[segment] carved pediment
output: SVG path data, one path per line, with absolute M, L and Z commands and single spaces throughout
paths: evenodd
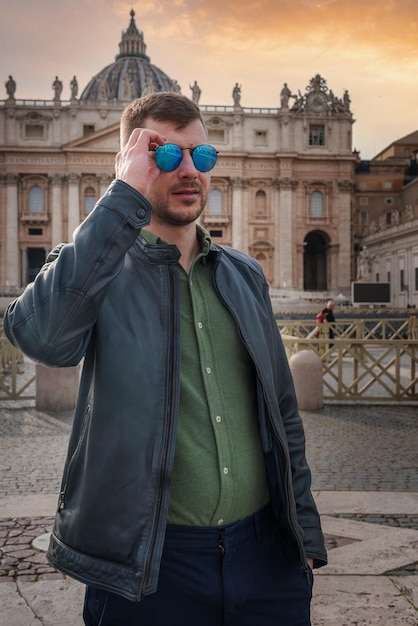
M 68 151 L 88 151 L 105 150 L 115 153 L 119 150 L 120 142 L 120 128 L 119 123 L 117 123 L 107 127 L 76 139 L 63 145 L 63 150 Z

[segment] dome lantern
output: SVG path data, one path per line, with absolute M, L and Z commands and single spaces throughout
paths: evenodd
M 141 56 L 149 61 L 149 59 L 146 55 L 146 43 L 145 45 L 142 31 L 139 31 L 135 22 L 135 11 L 132 9 L 130 13 L 131 19 L 128 29 L 122 32 L 122 38 L 119 47 L 120 53 L 114 58 L 117 60 L 122 57 L 137 56 Z
M 104 105 L 108 100 L 125 102 L 129 102 L 136 98 L 153 92 L 172 91 L 179 91 L 178 83 L 167 76 L 162 70 L 151 64 L 150 59 L 146 54 L 146 46 L 142 32 L 137 27 L 135 21 L 135 12 L 132 8 L 130 12 L 131 19 L 128 28 L 122 32 L 122 37 L 119 46 L 119 54 L 115 56 L 115 61 L 103 69 L 90 80 L 80 96 L 80 101 L 98 102 Z

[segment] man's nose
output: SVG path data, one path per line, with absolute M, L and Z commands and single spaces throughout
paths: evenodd
M 190 150 L 186 149 L 183 152 L 183 157 L 178 169 L 179 176 L 183 178 L 194 178 L 198 176 L 198 171 L 194 164 Z

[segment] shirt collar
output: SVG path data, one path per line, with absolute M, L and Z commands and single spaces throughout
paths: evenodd
M 207 256 L 210 250 L 211 242 L 211 238 L 208 232 L 200 224 L 196 224 L 196 233 L 201 249 L 200 255 Z M 160 237 L 143 228 L 141 231 L 141 235 L 148 244 L 153 245 L 167 245 L 167 242 L 163 241 Z

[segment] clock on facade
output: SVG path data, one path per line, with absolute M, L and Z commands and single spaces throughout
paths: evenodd
M 309 94 L 307 98 L 308 106 L 309 104 L 310 109 L 316 112 L 319 112 L 325 109 L 327 104 L 327 96 L 322 92 L 318 92 L 316 91 Z

